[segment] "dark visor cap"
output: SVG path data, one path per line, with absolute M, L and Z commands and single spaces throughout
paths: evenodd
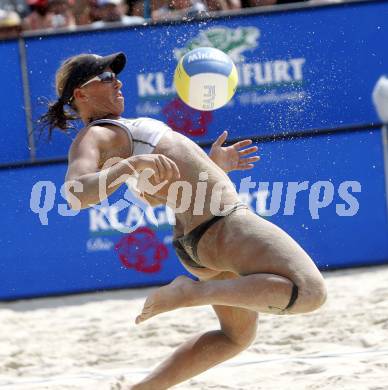
M 78 87 L 92 78 L 102 73 L 109 66 L 116 75 L 120 73 L 124 69 L 126 62 L 126 57 L 123 51 L 106 56 L 100 56 L 93 54 L 81 54 L 75 61 L 76 65 L 74 65 L 73 69 L 69 76 L 65 87 L 61 97 L 60 98 L 64 103 L 68 103 L 72 97 L 74 89 Z

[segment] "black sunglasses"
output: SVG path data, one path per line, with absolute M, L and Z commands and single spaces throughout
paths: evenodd
M 80 86 L 78 87 L 81 88 L 94 81 L 100 81 L 105 83 L 109 83 L 117 80 L 116 75 L 115 73 L 107 71 L 104 72 L 94 77 L 86 82 Z
M 96 76 L 79 86 L 78 88 L 81 88 L 94 81 L 100 81 L 106 83 L 110 83 L 115 81 L 118 80 L 115 73 L 108 71 L 106 71 Z M 69 99 L 68 103 L 71 103 L 74 98 L 73 96 Z

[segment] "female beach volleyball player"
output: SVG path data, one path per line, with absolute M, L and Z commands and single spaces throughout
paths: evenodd
M 59 68 L 56 75 L 56 89 L 59 99 L 41 119 L 42 124 L 48 125 L 49 133 L 55 128 L 66 130 L 71 115 L 64 109 L 67 104 L 79 115 L 85 126 L 77 135 L 69 150 L 69 163 L 66 178 L 68 203 L 75 209 L 85 208 L 102 201 L 100 187 L 104 182 L 104 197 L 108 196 L 136 172 L 141 176 L 149 167 L 154 172 L 142 195 L 152 205 L 171 203 L 171 194 L 175 194 L 175 209 L 174 246 L 183 265 L 200 280 L 196 281 L 181 275 L 170 284 L 157 289 L 147 299 L 135 323 L 140 323 L 158 314 L 179 308 L 211 304 L 219 319 L 220 329 L 201 334 L 184 343 L 165 361 L 139 383 L 132 385 L 131 389 L 166 389 L 198 374 L 246 349 L 255 338 L 259 312 L 275 314 L 293 314 L 310 312 L 320 307 L 326 299 L 325 283 L 315 264 L 300 246 L 281 229 L 250 211 L 241 203 L 232 183 L 222 168 L 230 169 L 249 169 L 258 158 L 245 156 L 257 150 L 251 147 L 243 149 L 249 142 L 238 143 L 228 149 L 220 147 L 226 136 L 225 132 L 213 146 L 213 161 L 199 146 L 181 134 L 173 131 L 161 122 L 149 118 L 125 119 L 121 117 L 124 107 L 124 98 L 121 92 L 122 84 L 116 77 L 124 68 L 126 60 L 123 52 L 104 57 L 90 54 L 82 54 L 67 59 Z M 113 158 L 116 162 L 107 168 L 105 162 Z M 228 162 L 229 156 L 236 156 L 235 162 Z M 190 197 L 184 187 L 192 188 Z

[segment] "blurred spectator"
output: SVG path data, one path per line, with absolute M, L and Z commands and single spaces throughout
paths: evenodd
M 239 0 L 206 0 L 207 7 L 209 11 L 219 11 L 235 9 L 240 9 L 241 7 L 241 1 Z
M 93 27 L 102 27 L 109 23 L 116 22 L 120 22 L 127 25 L 138 24 L 142 23 L 145 21 L 143 17 L 137 16 L 130 16 L 126 15 L 127 10 L 128 8 L 126 4 L 124 4 L 122 0 L 97 0 L 96 16 L 99 20 L 93 23 Z
M 281 4 L 294 3 L 303 2 L 310 1 L 308 0 L 277 0 L 276 4 Z
M 242 0 L 242 6 L 245 7 L 256 7 L 269 5 L 284 4 L 290 3 L 305 2 L 310 0 Z
M 18 36 L 21 30 L 21 20 L 18 14 L 14 11 L 7 11 L 0 8 L 0 39 L 9 38 L 13 38 Z
M 73 16 L 70 0 L 49 0 L 48 7 L 48 11 L 50 15 L 51 21 L 51 28 L 70 27 L 76 26 L 74 14 Z
M 256 7 L 268 5 L 272 5 L 277 4 L 277 0 L 241 0 L 242 2 L 242 7 L 245 8 L 252 7 Z
M 348 1 L 346 0 L 310 0 L 309 2 L 312 4 L 320 4 L 337 3 L 342 3 Z
M 72 12 L 70 0 L 27 0 L 31 12 L 23 19 L 23 29 L 27 30 L 48 29 L 64 27 L 73 27 L 76 25 L 74 16 Z
M 96 7 L 95 1 L 93 0 L 75 0 L 75 2 L 73 6 L 73 14 L 75 19 L 76 25 L 87 25 L 91 23 L 96 20 L 94 17 L 94 11 Z
M 200 0 L 168 0 L 167 4 L 152 12 L 152 20 L 167 20 L 170 18 L 188 17 L 192 17 L 203 16 L 207 14 L 207 6 Z
M 145 9 L 144 6 L 144 0 L 130 0 L 132 1 L 128 1 L 129 7 L 129 14 L 133 16 L 145 17 L 144 16 Z
M 145 17 L 145 1 L 143 0 L 127 0 L 127 4 L 129 5 L 129 10 L 128 14 L 136 16 L 140 16 Z M 150 0 L 150 10 L 151 14 L 155 10 L 156 10 L 165 6 L 167 0 Z M 148 15 L 150 17 L 153 15 Z
M 27 10 L 27 7 L 26 0 L 0 0 L 0 9 L 7 11 L 13 11 L 17 12 L 20 16 L 25 14 Z
M 23 19 L 22 27 L 26 30 L 33 30 L 51 28 L 51 16 L 48 11 L 48 0 L 27 0 L 27 5 L 28 3 L 30 9 L 30 13 Z

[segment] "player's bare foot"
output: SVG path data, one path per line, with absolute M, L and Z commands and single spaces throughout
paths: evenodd
M 185 306 L 196 282 L 185 276 L 179 276 L 169 284 L 158 289 L 147 297 L 141 314 L 135 319 L 136 325 L 158 314 L 176 309 Z

